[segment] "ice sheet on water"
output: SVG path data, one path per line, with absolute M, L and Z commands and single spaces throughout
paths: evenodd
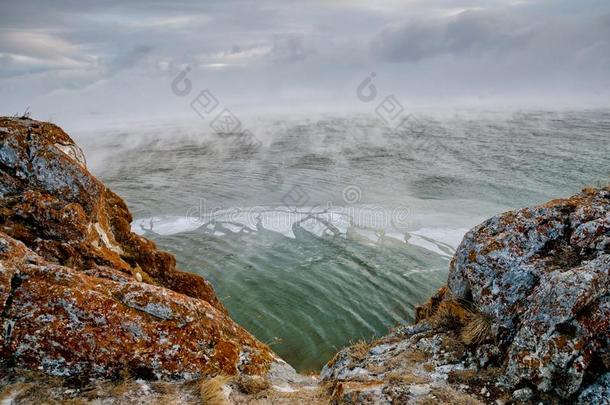
M 391 238 L 399 242 L 418 246 L 445 257 L 452 255 L 469 228 L 424 227 L 411 232 L 398 230 L 387 224 L 377 228 L 363 224 L 358 226 L 358 218 L 362 218 L 362 211 L 346 213 L 342 208 L 321 211 L 313 207 L 302 208 L 297 210 L 286 207 L 258 207 L 254 208 L 239 208 L 229 209 L 198 217 L 176 216 L 136 218 L 132 224 L 132 231 L 141 235 L 151 232 L 161 235 L 170 235 L 202 229 L 217 237 L 240 233 L 246 230 L 254 231 L 263 229 L 281 234 L 289 238 L 295 238 L 294 227 L 298 227 L 318 237 L 329 236 L 337 236 L 351 239 L 370 244 L 382 243 L 383 238 Z

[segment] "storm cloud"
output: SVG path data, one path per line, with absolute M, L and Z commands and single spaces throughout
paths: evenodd
M 376 72 L 380 91 L 395 94 L 410 105 L 534 103 L 591 106 L 607 106 L 610 99 L 610 4 L 606 1 L 503 1 L 499 0 L 379 1 L 315 1 L 305 2 L 270 0 L 255 2 L 235 0 L 221 1 L 111 1 L 86 3 L 70 0 L 5 2 L 0 5 L 0 109 L 4 115 L 24 110 L 27 106 L 41 118 L 69 119 L 79 114 L 140 117 L 186 113 L 184 102 L 172 95 L 169 84 L 186 65 L 192 69 L 191 78 L 196 87 L 211 88 L 224 104 L 246 109 L 269 108 L 287 106 L 304 110 L 309 106 L 324 106 L 329 109 L 359 105 L 353 91 L 370 72 Z

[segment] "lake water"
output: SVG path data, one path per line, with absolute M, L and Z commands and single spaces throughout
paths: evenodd
M 446 280 L 448 262 L 466 230 L 497 213 L 573 194 L 588 184 L 599 184 L 610 179 L 610 111 L 560 112 L 522 111 L 514 112 L 465 112 L 417 115 L 400 128 L 391 128 L 374 116 L 318 116 L 314 118 L 259 118 L 248 123 L 254 137 L 214 133 L 206 124 L 186 125 L 179 123 L 137 125 L 93 133 L 72 134 L 83 147 L 94 172 L 127 202 L 134 216 L 133 230 L 156 241 L 160 247 L 175 254 L 180 267 L 210 280 L 232 317 L 300 371 L 317 371 L 340 348 L 356 340 L 382 335 L 392 326 L 413 320 L 413 307 L 427 299 Z

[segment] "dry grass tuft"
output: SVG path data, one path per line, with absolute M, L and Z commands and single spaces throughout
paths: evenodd
M 172 395 L 166 394 L 168 395 L 162 395 L 155 398 L 154 402 L 151 403 L 151 405 L 174 405 L 178 403 L 182 402 L 180 396 L 176 395 Z
M 372 373 L 373 374 L 381 374 L 386 371 L 386 366 L 379 364 L 370 363 L 365 365 L 365 369 Z
M 370 344 L 363 339 L 361 339 L 352 344 L 350 348 L 349 353 L 352 358 L 356 360 L 360 360 L 366 357 L 368 353 L 370 348 Z
M 437 328 L 446 328 L 451 330 L 459 328 L 467 324 L 472 316 L 473 315 L 473 311 L 455 300 L 449 300 L 441 302 L 434 314 L 430 317 L 430 321 L 433 326 Z
M 448 290 L 446 286 L 439 288 L 436 294 L 429 298 L 427 302 L 415 308 L 415 318 L 416 323 L 429 318 L 436 312 L 439 306 L 447 293 Z
M 479 391 L 483 387 L 487 385 L 492 385 L 502 376 L 503 372 L 501 368 L 495 367 L 491 367 L 483 370 L 474 370 L 470 369 L 466 370 L 453 370 L 448 373 L 448 382 L 452 384 L 465 384 L 473 387 L 475 391 Z
M 156 395 L 153 405 L 171 405 L 182 402 L 181 396 L 178 390 L 176 385 L 171 383 L 160 381 L 150 383 L 152 389 Z
M 157 393 L 163 395 L 176 395 L 177 393 L 177 388 L 175 384 L 170 383 L 163 381 L 154 381 L 150 383 L 150 384 L 153 390 Z
M 467 345 L 478 345 L 490 340 L 493 338 L 492 331 L 492 323 L 489 317 L 479 312 L 474 312 L 471 316 L 469 321 L 462 330 L 460 336 L 463 343 Z
M 337 351 L 334 355 L 327 363 L 328 367 L 332 367 L 331 368 L 335 365 L 339 358 L 341 353 L 340 351 Z
M 53 388 L 58 387 L 64 387 L 63 379 L 56 377 L 52 377 L 39 372 L 32 372 L 24 370 L 19 370 L 15 372 L 15 377 L 20 380 L 25 378 L 25 381 L 17 381 L 7 386 L 3 387 L 0 393 L 0 404 L 4 403 L 11 404 L 23 403 L 32 404 L 57 404 L 62 403 L 57 399 L 57 395 L 53 392 Z
M 361 360 L 366 357 L 372 344 L 363 339 L 360 339 L 356 341 L 351 341 L 344 347 L 336 352 L 335 354 L 327 363 L 328 367 L 333 367 L 339 359 L 343 353 L 347 353 L 351 359 L 357 361 Z
M 439 304 L 434 314 L 430 316 L 429 321 L 433 327 L 460 331 L 460 338 L 461 342 L 467 345 L 478 345 L 491 340 L 493 338 L 492 331 L 492 318 L 475 310 L 467 303 L 463 303 L 455 300 L 447 300 Z
M 424 398 L 420 401 L 418 403 L 422 405 L 453 404 L 468 405 L 483 405 L 484 403 L 468 394 L 460 392 L 450 387 L 441 387 L 443 388 L 433 389 L 432 394 Z
M 402 374 L 398 372 L 394 371 L 393 372 L 387 373 L 385 377 L 390 384 L 399 384 L 401 381 L 402 383 Z
M 271 387 L 270 380 L 264 377 L 260 376 L 243 375 L 238 378 L 236 382 L 237 386 L 241 392 L 251 395 L 256 394 L 267 389 Z
M 223 389 L 230 379 L 229 377 L 220 375 L 213 378 L 206 380 L 202 380 L 199 387 L 199 391 L 202 401 L 202 405 L 227 405 L 229 404 L 224 394 L 224 390 Z
M 128 376 L 122 376 L 121 378 L 110 390 L 111 395 L 115 397 L 120 397 L 129 393 L 134 387 L 135 381 L 132 377 Z

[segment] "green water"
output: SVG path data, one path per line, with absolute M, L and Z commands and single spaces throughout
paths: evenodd
M 423 135 L 434 143 L 413 142 L 413 132 L 388 128 L 373 117 L 326 117 L 297 121 L 284 119 L 262 120 L 250 126 L 263 145 L 256 149 L 210 133 L 205 126 L 188 127 L 176 124 L 84 135 L 77 141 L 84 146 L 91 168 L 116 192 L 126 200 L 135 217 L 134 230 L 155 240 L 160 247 L 175 254 L 180 268 L 201 275 L 212 282 L 218 295 L 235 319 L 300 371 L 318 370 L 340 348 L 355 340 L 383 334 L 397 323 L 411 321 L 414 308 L 445 282 L 449 258 L 467 229 L 501 211 L 542 202 L 577 192 L 584 185 L 607 181 L 610 176 L 610 115 L 609 111 L 559 112 L 468 113 L 424 117 Z

